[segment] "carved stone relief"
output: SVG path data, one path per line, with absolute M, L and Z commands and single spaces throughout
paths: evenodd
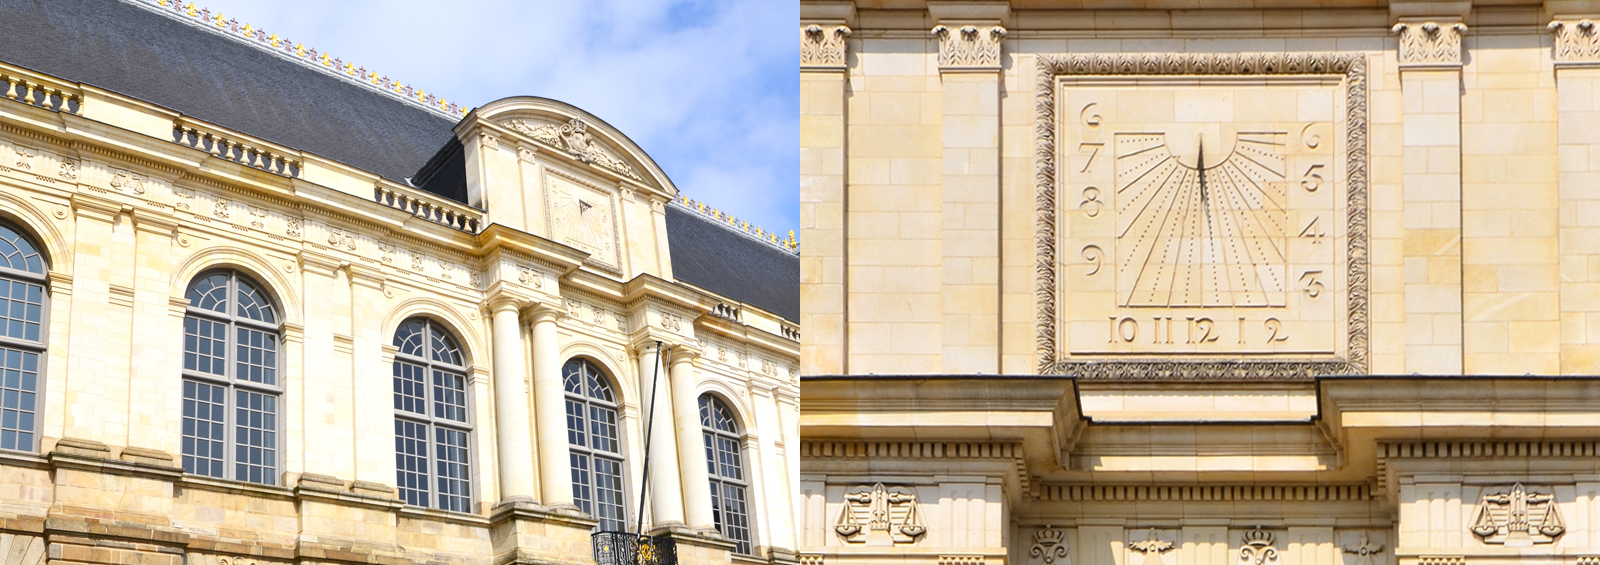
M 1553 21 L 1547 27 L 1554 37 L 1555 64 L 1559 66 L 1592 65 L 1600 65 L 1600 30 L 1594 21 L 1587 19 L 1575 21 Z
M 1374 560 L 1373 556 L 1382 552 L 1385 547 L 1381 544 L 1371 543 L 1369 534 L 1365 531 L 1359 532 L 1359 538 L 1356 542 L 1342 546 L 1342 551 L 1355 557 L 1353 565 L 1374 565 Z
M 914 543 L 926 532 L 914 492 L 905 487 L 887 487 L 880 482 L 872 486 L 861 486 L 845 493 L 843 508 L 833 530 L 848 543 L 859 543 L 871 546 L 885 546 Z
M 1167 559 L 1175 547 L 1175 543 L 1166 539 L 1155 529 L 1151 527 L 1140 539 L 1131 541 L 1128 546 L 1131 551 L 1142 555 L 1142 559 L 1138 560 L 1140 565 L 1170 565 Z M 1134 565 L 1131 560 L 1128 565 Z
M 142 178 L 136 174 L 124 171 L 116 171 L 109 184 L 113 188 L 129 191 L 135 194 L 143 194 L 145 191 Z
M 59 165 L 58 174 L 62 179 L 71 181 L 77 179 L 78 175 L 78 165 L 75 161 L 68 159 L 62 159 Z
M 1552 493 L 1531 492 L 1519 482 L 1507 489 L 1483 494 L 1470 530 L 1486 544 L 1514 547 L 1527 547 L 1536 544 L 1551 544 L 1566 531 Z
M 1401 67 L 1461 66 L 1462 60 L 1461 39 L 1467 28 L 1464 24 L 1456 23 L 1424 22 L 1402 22 L 1393 26 L 1392 31 L 1399 35 L 1399 63 Z
M 811 24 L 801 28 L 800 64 L 803 69 L 808 68 L 843 69 L 846 64 L 846 51 L 851 30 L 847 26 L 839 25 L 826 27 L 818 24 Z
M 1065 540 L 1065 532 L 1052 526 L 1047 526 L 1035 531 L 1033 536 L 1034 542 L 1030 550 L 1030 555 L 1042 565 L 1055 565 L 1058 559 L 1065 565 L 1070 565 L 1069 550 L 1068 545 Z
M 588 124 L 582 119 L 574 118 L 565 124 L 539 123 L 519 119 L 510 121 L 507 125 L 512 128 L 546 144 L 566 150 L 568 154 L 582 162 L 599 166 L 635 180 L 643 180 L 641 176 L 624 160 L 616 156 L 614 152 L 600 143 L 588 131 Z
M 1083 379 L 1232 380 L 1306 379 L 1319 374 L 1364 374 L 1367 366 L 1367 98 L 1364 56 L 1336 53 L 1146 54 L 1040 55 L 1036 107 L 1036 343 L 1041 373 L 1076 375 Z M 1181 119 L 1118 114 L 1119 104 L 1139 107 L 1157 92 L 1193 98 L 1287 97 L 1289 107 L 1316 108 L 1294 121 L 1235 108 L 1214 119 L 1210 113 Z M 1144 209 L 1213 209 L 1211 224 L 1198 215 L 1146 214 Z M 1266 76 L 1265 85 L 1242 86 L 1231 78 L 1239 75 Z M 1073 309 L 1057 309 L 1071 295 Z
M 1247 532 L 1243 536 L 1243 545 L 1240 550 L 1238 561 L 1239 565 L 1276 565 L 1280 563 L 1278 551 L 1274 546 L 1275 537 L 1272 533 L 1264 531 L 1259 527 Z
M 945 25 L 939 25 L 931 29 L 931 34 L 939 40 L 939 52 L 938 63 L 942 70 L 953 69 L 998 69 L 1000 65 L 1001 44 L 1007 33 L 1004 27 L 996 26 L 985 26 L 965 25 L 955 29 Z
M 546 206 L 550 232 L 555 240 L 589 253 L 588 263 L 615 272 L 620 270 L 620 246 L 616 211 L 612 194 L 596 186 L 546 167 L 545 186 Z

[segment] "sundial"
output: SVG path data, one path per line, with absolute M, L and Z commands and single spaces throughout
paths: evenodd
M 1338 364 L 1348 360 L 1350 348 L 1348 242 L 1351 218 L 1348 182 L 1349 76 L 1332 71 L 1280 76 L 1170 76 L 1121 73 L 1061 76 L 1055 81 L 1056 181 L 1056 359 L 1057 363 L 1270 363 Z

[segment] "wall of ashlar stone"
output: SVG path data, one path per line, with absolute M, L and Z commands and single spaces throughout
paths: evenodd
M 991 25 L 979 11 L 942 17 L 924 9 L 877 9 L 861 6 L 834 21 L 824 7 L 809 12 L 816 22 L 850 27 L 842 66 L 801 65 L 811 137 L 803 137 L 802 176 L 822 182 L 840 168 L 820 158 L 843 141 L 845 186 L 805 192 L 810 234 L 845 240 L 837 249 L 824 240 L 804 260 L 806 315 L 841 319 L 845 343 L 823 335 L 805 345 L 803 374 L 1037 372 L 1036 71 L 1039 56 L 1077 54 L 1324 52 L 1365 55 L 1367 89 L 1369 373 L 1574 374 L 1594 372 L 1594 251 L 1588 217 L 1592 138 L 1581 125 L 1592 120 L 1593 38 L 1559 62 L 1549 24 L 1559 18 L 1576 31 L 1583 7 L 1485 6 L 1413 18 L 1406 9 L 1242 10 L 1218 12 L 1010 10 L 999 24 L 1010 32 L 999 41 L 998 62 L 982 72 L 955 72 L 940 63 L 940 40 L 926 31 L 941 23 Z M 1448 64 L 1402 64 L 1394 23 L 1403 11 L 1410 20 L 1464 24 L 1456 59 Z M 842 112 L 845 132 L 822 129 Z M 1080 258 L 1062 251 L 1059 265 L 1081 264 Z
M 690 387 L 722 396 L 741 418 L 756 555 L 746 562 L 793 562 L 791 492 L 797 485 L 798 399 L 796 345 L 777 331 L 790 323 L 750 307 L 735 321 L 710 315 L 712 306 L 737 304 L 670 281 L 660 205 L 668 201 L 638 193 L 613 195 L 628 207 L 614 227 L 629 238 L 620 272 L 580 266 L 581 256 L 545 239 L 513 232 L 464 233 L 360 197 L 254 170 L 173 144 L 13 102 L 0 102 L 0 216 L 22 227 L 48 251 L 50 266 L 48 337 L 37 452 L 0 452 L 0 562 L 34 565 L 34 540 L 62 563 L 207 564 L 243 557 L 254 563 L 590 562 L 592 519 L 527 505 L 503 506 L 497 436 L 508 432 L 566 445 L 566 431 L 500 430 L 495 405 L 496 378 L 522 379 L 531 392 L 531 375 L 496 375 L 489 300 L 504 296 L 561 312 L 556 333 L 562 357 L 590 357 L 606 368 L 620 397 L 628 513 L 637 514 L 644 445 L 639 353 L 656 342 L 700 353 Z M 255 485 L 182 473 L 182 327 L 189 281 L 212 268 L 236 268 L 263 287 L 277 307 L 284 327 L 279 355 L 278 472 L 274 485 Z M 395 496 L 393 333 L 410 316 L 432 317 L 456 335 L 467 362 L 473 508 L 464 514 L 404 506 Z M 730 545 L 695 533 L 678 531 L 681 563 L 727 562 Z M 95 118 L 110 124 L 159 111 L 104 94 L 85 101 Z M 531 150 L 520 155 L 519 167 L 563 170 L 568 177 L 607 186 L 571 161 L 542 162 Z M 626 291 L 618 273 L 669 276 L 654 289 Z M 524 360 L 533 354 L 530 315 L 517 324 Z M 683 454 L 682 465 L 704 465 L 699 449 Z M 356 173 L 325 166 L 317 178 Z M 674 441 L 672 430 L 656 429 L 654 441 Z M 538 469 L 537 453 L 526 453 L 525 465 Z M 482 246 L 488 237 L 505 238 L 490 250 Z

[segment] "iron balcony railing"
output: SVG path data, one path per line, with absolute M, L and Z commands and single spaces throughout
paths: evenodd
M 595 559 L 598 565 L 677 565 L 677 560 L 675 542 L 668 536 L 647 536 L 624 532 L 609 532 L 603 531 L 592 533 L 592 541 Z

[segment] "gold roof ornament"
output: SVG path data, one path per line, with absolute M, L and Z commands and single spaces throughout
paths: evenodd
M 706 203 L 698 201 L 680 193 L 676 203 L 684 208 L 709 217 L 733 230 L 766 244 L 794 253 L 798 251 L 798 242 L 795 238 L 793 230 L 789 231 L 789 236 L 787 240 L 781 238 L 778 231 L 770 231 L 737 218 L 730 213 L 714 207 L 708 207 Z

